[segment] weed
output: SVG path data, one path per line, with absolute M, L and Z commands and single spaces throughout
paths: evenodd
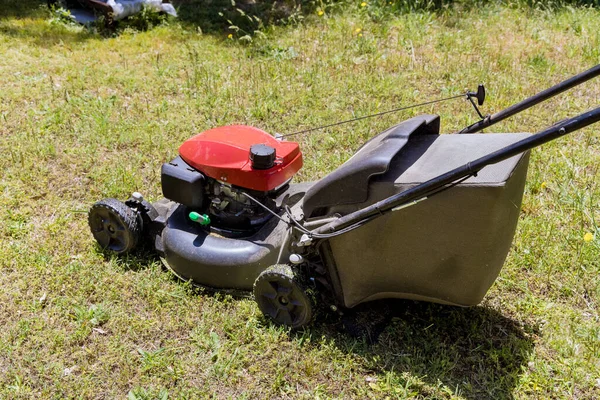
M 167 24 L 169 20 L 169 16 L 166 14 L 157 12 L 153 7 L 144 6 L 141 11 L 123 20 L 118 22 L 117 29 L 124 30 L 146 31 L 155 27 L 156 26 Z
M 127 395 L 127 400 L 168 400 L 168 390 L 163 388 L 157 391 L 155 390 L 147 390 L 141 387 L 136 387 L 130 391 Z
M 76 321 L 82 325 L 88 324 L 92 326 L 99 326 L 107 322 L 109 318 L 109 314 L 107 310 L 104 306 L 100 305 L 92 305 L 88 307 L 82 306 L 75 306 L 73 315 Z
M 141 355 L 142 369 L 145 372 L 151 371 L 154 368 L 162 364 L 163 355 L 162 354 L 165 350 L 165 348 L 161 348 L 154 351 L 147 351 L 140 349 L 138 349 L 139 354 Z

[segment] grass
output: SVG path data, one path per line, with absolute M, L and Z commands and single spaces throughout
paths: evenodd
M 160 164 L 174 157 L 181 142 L 193 134 L 218 125 L 240 123 L 284 133 L 461 92 L 485 81 L 489 96 L 483 112 L 493 112 L 600 62 L 599 10 L 574 6 L 548 10 L 490 2 L 471 8 L 461 2 L 408 14 L 386 10 L 384 5 L 313 3 L 299 23 L 266 27 L 248 43 L 232 37 L 208 16 L 192 14 L 189 3 L 181 3 L 182 22 L 172 21 L 142 33 L 126 27 L 109 37 L 55 21 L 36 1 L 9 1 L 0 12 L 0 154 L 0 261 L 0 398 L 439 398 L 600 398 L 600 210 L 600 136 L 595 125 L 534 151 L 518 231 L 502 273 L 480 306 L 466 309 L 408 302 L 394 302 L 394 318 L 373 345 L 345 334 L 336 318 L 325 315 L 312 328 L 296 333 L 267 323 L 252 300 L 196 293 L 161 269 L 160 261 L 143 254 L 117 258 L 100 253 L 87 229 L 86 212 L 92 203 L 104 197 L 125 198 L 138 189 L 151 201 L 160 198 Z M 299 138 L 306 160 L 297 180 L 318 180 L 350 156 L 363 141 L 400 120 L 424 112 L 440 113 L 444 132 L 454 131 L 477 119 L 465 101 L 458 101 L 336 128 Z M 536 131 L 556 121 L 599 105 L 600 83 L 598 79 L 495 127 L 493 131 Z M 595 235 L 593 241 L 583 241 L 586 232 Z

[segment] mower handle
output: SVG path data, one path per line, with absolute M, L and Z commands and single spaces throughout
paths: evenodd
M 485 117 L 481 120 L 465 128 L 457 133 L 474 133 L 479 131 L 514 115 L 550 98 L 599 75 L 600 75 L 600 64 L 588 70 L 572 77 L 530 97 L 499 112 Z
M 375 218 L 393 210 L 398 207 L 414 202 L 426 199 L 432 193 L 463 178 L 475 175 L 486 166 L 497 163 L 558 138 L 600 121 L 600 107 L 568 119 L 563 120 L 548 128 L 538 133 L 493 152 L 418 185 L 359 210 L 346 215 L 315 230 L 316 238 L 320 234 L 328 235 L 345 228 L 365 222 L 369 219 Z

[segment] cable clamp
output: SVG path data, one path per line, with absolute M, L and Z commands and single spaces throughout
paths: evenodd
M 301 247 L 305 247 L 311 245 L 312 243 L 312 238 L 307 234 L 303 234 L 300 239 L 297 243 L 297 246 Z

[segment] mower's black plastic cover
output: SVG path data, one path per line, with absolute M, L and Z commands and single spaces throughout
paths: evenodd
M 251 290 L 254 282 L 260 273 L 268 267 L 277 263 L 278 256 L 288 257 L 288 250 L 281 251 L 281 247 L 286 238 L 287 225 L 283 222 L 276 218 L 272 218 L 257 232 L 248 237 L 240 238 L 228 238 L 215 234 L 193 222 L 187 216 L 189 209 L 181 205 L 176 205 L 167 220 L 167 224 L 159 238 L 165 262 L 171 270 L 184 280 L 191 280 L 205 287 L 217 289 L 230 289 Z
M 336 282 L 338 299 L 347 307 L 382 298 L 404 298 L 465 306 L 478 305 L 496 278 L 507 256 L 515 231 L 520 209 L 526 176 L 529 156 L 528 152 L 482 169 L 477 176 L 415 205 L 386 214 L 358 229 L 331 239 L 322 250 L 332 277 Z M 390 163 L 386 172 L 370 179 L 366 201 L 352 204 L 323 204 L 329 213 L 346 214 L 419 184 L 475 159 L 527 137 L 527 134 L 495 134 L 435 135 L 425 134 L 412 136 Z
M 180 156 L 168 163 L 163 164 L 161 171 L 161 183 L 163 195 L 168 199 L 184 205 L 193 209 L 201 209 L 204 204 L 203 186 L 205 181 L 203 174 L 198 171 L 185 162 Z
M 345 163 L 337 169 L 322 179 L 316 182 L 307 192 L 303 202 L 303 212 L 307 218 L 317 217 L 332 213 L 328 208 L 334 205 L 349 204 L 359 204 L 367 200 L 369 189 L 369 182 L 372 177 L 383 174 L 387 171 L 392 160 L 407 143 L 410 137 L 425 134 L 434 135 L 439 133 L 440 125 L 440 118 L 436 115 L 422 115 L 405 121 L 381 133 L 368 141 Z

